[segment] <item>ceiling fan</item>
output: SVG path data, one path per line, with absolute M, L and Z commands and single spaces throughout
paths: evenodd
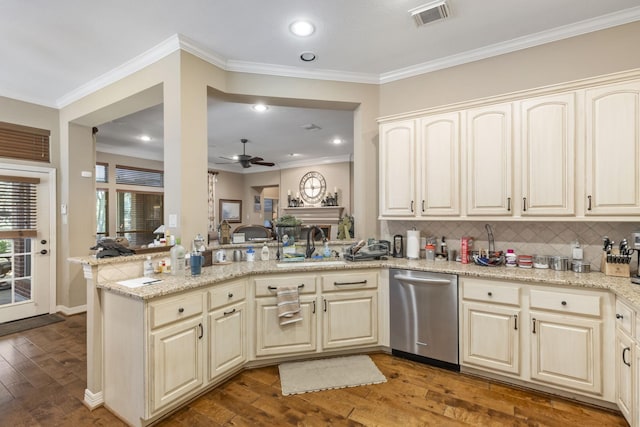
M 251 156 L 246 154 L 246 144 L 248 140 L 244 138 L 241 141 L 243 145 L 243 154 L 238 156 L 237 160 L 228 158 L 222 157 L 221 158 L 229 160 L 235 160 L 235 163 L 240 163 L 243 168 L 248 168 L 252 165 L 259 165 L 271 167 L 276 164 L 272 162 L 265 162 L 263 158 Z

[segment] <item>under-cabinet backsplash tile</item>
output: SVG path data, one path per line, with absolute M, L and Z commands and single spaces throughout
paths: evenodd
M 381 221 L 381 238 L 392 240 L 393 235 L 400 234 L 406 238 L 406 231 L 414 228 L 421 231 L 421 237 L 437 237 L 439 242 L 444 235 L 450 249 L 459 250 L 461 237 L 470 236 L 474 238 L 474 249 L 488 248 L 488 240 L 485 224 L 489 224 L 493 231 L 496 249 L 504 251 L 511 248 L 518 254 L 534 254 L 571 256 L 571 242 L 577 239 L 583 248 L 583 259 L 591 264 L 592 271 L 599 271 L 602 253 L 602 237 L 607 236 L 617 243 L 625 237 L 631 242 L 631 232 L 640 231 L 640 223 L 630 222 L 539 222 L 532 221 L 510 222 L 468 221 Z M 634 255 L 631 269 L 635 269 L 637 259 Z

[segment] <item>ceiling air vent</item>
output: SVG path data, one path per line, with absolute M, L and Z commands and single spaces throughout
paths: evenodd
M 408 10 L 418 26 L 422 26 L 422 25 L 449 17 L 450 11 L 446 0 L 440 0 L 428 3 L 410 10 Z

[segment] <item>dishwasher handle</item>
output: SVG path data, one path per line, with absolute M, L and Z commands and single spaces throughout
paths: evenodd
M 420 284 L 436 284 L 447 285 L 451 284 L 451 281 L 447 279 L 422 278 L 418 277 L 414 277 L 406 275 L 397 274 L 393 276 L 396 280 L 413 283 Z

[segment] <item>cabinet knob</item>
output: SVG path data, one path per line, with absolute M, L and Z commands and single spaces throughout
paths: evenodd
M 561 301 L 561 305 L 566 306 L 567 304 L 567 302 L 565 301 Z
M 490 297 L 492 297 L 492 292 L 488 292 L 487 295 Z
M 228 298 L 233 298 L 233 293 L 229 292 L 228 294 Z
M 623 319 L 623 315 L 621 314 L 616 314 L 616 319 Z
M 184 308 L 180 307 L 178 310 L 179 313 L 183 313 L 184 312 Z

